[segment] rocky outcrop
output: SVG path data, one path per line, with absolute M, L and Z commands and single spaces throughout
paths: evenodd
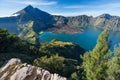
M 103 29 L 108 28 L 113 31 L 120 31 L 120 17 L 116 16 L 112 16 L 108 14 L 103 14 L 99 16 L 94 18 L 93 21 L 92 25 L 95 27 Z
M 41 68 L 30 65 L 26 63 L 23 63 L 22 65 L 21 60 L 14 58 L 10 60 L 9 60 L 7 64 L 0 69 L 0 80 L 68 80 L 64 77 L 62 77 L 55 73 L 56 74 L 52 74 L 48 71 Z

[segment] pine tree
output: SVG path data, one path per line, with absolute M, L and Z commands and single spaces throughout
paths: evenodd
M 113 55 L 109 61 L 108 60 L 107 66 L 108 64 L 107 74 L 108 76 L 106 80 L 120 80 L 120 44 L 118 45 L 116 45 L 114 49 L 114 53 L 113 51 L 114 57 Z
M 108 45 L 108 40 L 109 34 L 108 30 L 104 30 L 100 35 L 97 41 L 97 43 L 94 49 L 90 52 L 85 53 L 83 57 L 83 67 L 85 72 L 86 78 L 88 80 L 105 80 L 106 74 L 107 74 L 106 71 L 107 66 L 106 62 L 107 62 L 109 58 L 110 52 Z

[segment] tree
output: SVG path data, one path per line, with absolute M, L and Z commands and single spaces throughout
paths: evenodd
M 105 80 L 120 80 L 120 57 L 118 56 L 113 57 L 110 61 L 109 61 L 107 65 L 108 65 L 107 75 L 108 75 L 107 79 Z
M 38 58 L 34 60 L 34 65 L 45 69 L 53 73 L 57 73 L 63 76 L 70 77 L 71 73 L 75 72 L 76 70 L 76 66 L 78 62 L 75 60 L 71 59 L 67 59 L 63 57 L 59 56 L 58 55 L 58 54 L 54 55 L 53 55 L 49 57 L 45 56 Z
M 83 67 L 85 72 L 86 78 L 88 80 L 105 80 L 106 75 L 107 75 L 106 71 L 107 65 L 106 65 L 110 55 L 110 51 L 108 45 L 108 38 L 109 34 L 108 30 L 104 30 L 100 35 L 97 41 L 97 43 L 94 49 L 90 52 L 86 52 L 83 57 Z
M 5 29 L 1 29 L 0 27 L 0 52 L 4 52 L 6 49 L 8 45 L 9 44 L 5 44 L 8 43 L 8 41 L 7 37 L 9 34 L 7 30 Z
M 34 64 L 35 65 L 43 68 L 51 71 L 52 72 L 54 72 L 56 70 L 61 71 L 62 69 L 62 67 L 64 67 L 63 61 L 64 63 L 64 58 L 62 57 L 57 56 L 59 55 L 55 55 L 48 58 L 47 56 L 46 56 L 39 58 L 35 59 Z
M 114 51 L 114 56 L 120 56 L 120 44 L 116 45 L 115 44 Z
M 113 51 L 114 56 L 112 56 L 112 58 L 108 61 L 107 66 L 108 64 L 108 68 L 107 72 L 108 78 L 105 80 L 120 80 L 120 44 L 118 45 L 116 45 L 114 49 L 114 53 Z

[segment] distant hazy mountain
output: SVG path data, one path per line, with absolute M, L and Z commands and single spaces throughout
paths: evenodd
M 120 31 L 120 17 L 116 16 L 112 16 L 108 14 L 103 14 L 97 17 L 95 17 L 84 15 L 77 16 L 71 17 L 66 17 L 62 16 L 52 15 L 46 12 L 42 11 L 37 8 L 34 8 L 30 5 L 25 8 L 19 11 L 8 17 L 4 17 L 0 18 L 0 27 L 6 28 L 10 31 L 9 32 L 18 34 L 22 39 L 27 39 L 28 35 L 28 33 L 35 33 L 29 35 L 29 39 L 35 37 L 41 31 L 50 31 L 62 33 L 62 32 L 67 33 L 71 33 L 78 32 L 82 29 L 90 27 L 101 28 L 99 29 L 104 29 L 109 27 L 111 30 L 116 31 Z

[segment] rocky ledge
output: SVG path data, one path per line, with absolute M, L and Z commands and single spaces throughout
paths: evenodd
M 56 73 L 52 74 L 48 71 L 41 68 L 30 65 L 26 63 L 21 63 L 21 60 L 19 59 L 14 58 L 10 60 L 9 60 L 7 64 L 1 68 L 0 69 L 0 80 L 67 80 L 67 78 L 63 77 L 62 77 L 57 74 Z

